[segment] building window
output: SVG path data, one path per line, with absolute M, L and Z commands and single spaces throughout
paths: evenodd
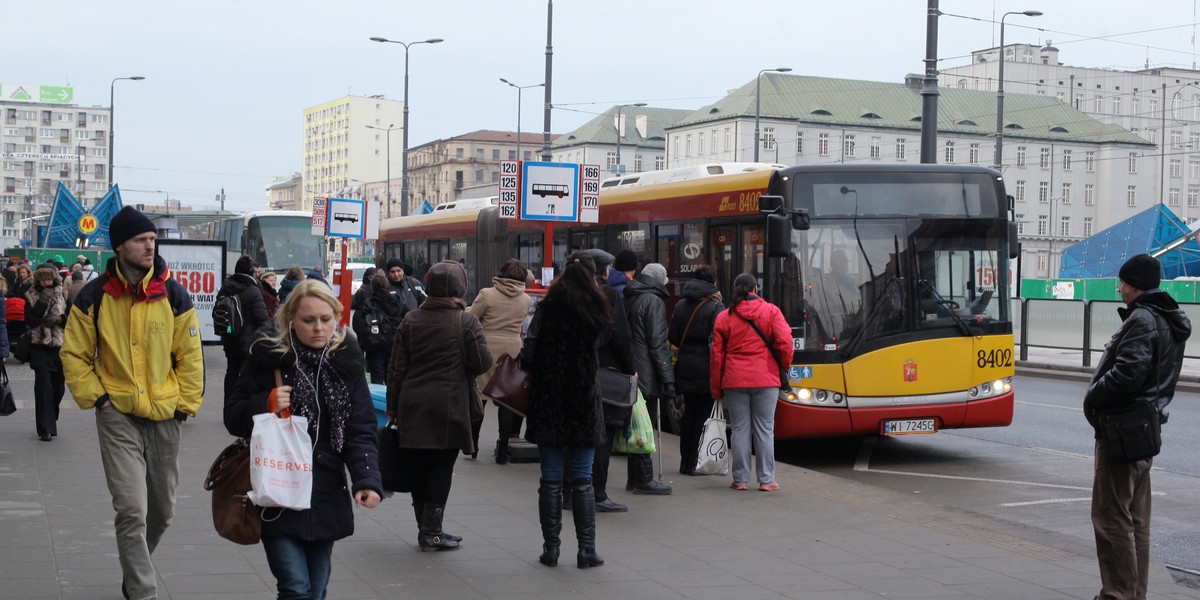
M 1071 183 L 1063 183 L 1061 188 L 1062 200 L 1062 204 L 1071 204 Z
M 456 158 L 460 158 L 458 159 L 464 158 L 464 148 L 460 147 L 456 148 Z
M 1128 172 L 1131 174 L 1137 174 L 1137 153 L 1129 153 L 1128 164 Z
M 1195 152 L 1200 152 L 1200 132 L 1189 132 L 1189 140 L 1188 147 L 1190 151 Z
M 855 151 L 856 139 L 854 134 L 846 134 L 844 137 L 843 152 L 843 156 L 852 158 L 855 157 Z
M 980 143 L 971 143 L 969 147 L 969 163 L 973 165 L 979 165 Z
M 515 149 L 508 151 L 508 160 L 517 160 L 517 154 Z
M 830 134 L 826 133 L 820 133 L 818 137 L 818 155 L 824 157 L 829 156 L 829 150 Z
M 685 147 L 684 156 L 688 157 L 692 156 L 692 134 L 686 134 L 685 139 Z
M 1093 221 L 1092 217 L 1083 217 L 1083 236 L 1087 237 L 1091 236 L 1092 232 L 1092 227 Z
M 1168 192 L 1168 205 L 1174 207 L 1180 206 L 1180 189 L 1176 188 L 1170 188 Z
M 1026 216 L 1022 213 L 1015 214 L 1018 235 L 1024 235 L 1025 231 L 1025 222 L 1024 217 Z
M 1072 150 L 1068 149 L 1064 149 L 1063 153 L 1062 162 L 1062 167 L 1064 171 L 1070 171 L 1072 167 Z
M 1051 157 L 1049 148 L 1040 148 L 1040 167 L 1044 169 L 1051 167 Z
M 1135 116 L 1139 116 L 1140 106 L 1140 99 L 1136 96 L 1131 99 L 1131 115 Z
M 902 161 L 906 159 L 906 138 L 896 138 L 896 158 L 898 161 Z
M 1113 96 L 1112 109 L 1114 115 L 1121 115 L 1121 96 Z
M 475 170 L 475 179 L 476 183 L 485 183 L 484 176 L 485 171 L 481 170 Z M 482 150 L 479 151 L 482 152 Z
M 635 154 L 634 161 L 634 172 L 640 172 L 643 170 L 642 165 L 642 154 Z M 714 137 L 715 139 L 715 132 Z
M 1137 203 L 1136 186 L 1127 186 L 1127 207 L 1136 207 Z
M 1093 101 L 1093 112 L 1098 113 L 1102 112 L 1102 97 L 1099 95 L 1095 95 Z
M 1179 130 L 1171 130 L 1169 136 L 1170 134 L 1170 140 L 1171 146 L 1177 148 L 1182 145 L 1182 132 Z
M 1022 167 L 1026 165 L 1026 147 L 1022 146 L 1018 146 L 1017 151 L 1017 166 Z
M 1039 182 L 1039 203 L 1049 203 L 1049 182 Z
M 718 151 L 717 140 L 717 130 L 713 129 L 710 133 L 710 152 L 715 155 Z
M 1070 216 L 1062 216 L 1060 222 L 1060 230 L 1059 235 L 1066 237 L 1070 235 Z
M 763 150 L 775 150 L 775 127 L 764 127 L 762 131 L 761 143 Z
M 1048 268 L 1048 255 L 1044 253 L 1039 253 L 1037 257 L 1037 269 L 1039 272 L 1045 272 Z
M 1171 106 L 1172 117 L 1177 120 L 1182 119 L 1183 107 L 1183 102 L 1181 94 L 1176 93 L 1172 99 Z
M 1189 188 L 1187 194 L 1187 206 L 1190 208 L 1195 208 L 1198 206 L 1198 202 L 1200 202 L 1200 189 L 1194 188 Z
M 491 174 L 491 183 L 499 183 L 500 178 L 499 175 L 499 171 L 492 171 Z
M 728 126 L 724 130 L 724 151 L 728 152 L 732 146 L 731 130 Z
M 672 145 L 671 154 L 678 158 L 680 155 L 679 151 L 680 139 L 680 135 L 675 135 L 672 139 Z
M 1037 235 L 1044 236 L 1048 234 L 1049 215 L 1039 215 L 1038 220 Z
M 704 134 L 701 132 L 697 134 L 697 156 L 704 156 Z
M 1085 184 L 1085 192 L 1084 203 L 1086 206 L 1090 206 L 1094 205 L 1094 184 Z
M 1016 201 L 1021 202 L 1025 202 L 1025 194 L 1026 182 L 1023 180 L 1017 180 L 1015 190 L 1015 195 Z
M 475 159 L 478 161 L 483 161 L 485 158 L 485 151 L 481 148 L 477 148 L 475 154 Z
M 611 167 L 617 164 L 617 155 L 615 150 L 606 152 L 606 171 L 611 172 Z
M 665 169 L 665 157 L 660 155 L 655 157 L 655 170 L 660 170 Z
M 1181 160 L 1175 159 L 1169 160 L 1169 177 L 1181 177 Z
M 1189 173 L 1188 177 L 1193 180 L 1200 179 L 1200 161 L 1189 161 Z
M 944 162 L 947 164 L 954 164 L 954 146 L 955 144 L 953 140 L 948 140 L 945 144 L 945 157 Z
M 491 155 L 492 153 L 492 160 L 498 162 L 500 159 L 500 150 L 498 149 L 493 149 Z
M 803 132 L 797 127 L 796 138 L 796 155 L 799 156 L 803 154 Z
M 1095 151 L 1087 151 L 1085 155 L 1085 167 L 1087 172 L 1095 172 Z
M 1147 138 L 1150 143 L 1155 144 L 1157 143 L 1157 129 L 1147 129 Z

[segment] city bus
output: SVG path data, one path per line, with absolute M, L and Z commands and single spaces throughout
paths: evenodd
M 324 265 L 324 237 L 311 235 L 312 213 L 305 211 L 266 210 L 248 212 L 240 216 L 223 219 L 209 225 L 210 239 L 226 241 L 226 274 L 232 274 L 237 260 L 241 255 L 248 255 L 266 271 L 284 273 L 294 264 L 307 271 Z
M 756 275 L 764 298 L 780 307 L 792 328 L 794 356 L 787 374 L 789 389 L 776 406 L 775 434 L 778 439 L 931 433 L 945 429 L 1009 425 L 1012 415 L 1013 334 L 1009 309 L 1008 260 L 1014 246 L 1011 213 L 999 174 L 984 168 L 947 165 L 829 165 L 794 167 L 754 163 L 717 163 L 683 169 L 687 176 L 637 176 L 657 183 L 623 185 L 611 180 L 601 187 L 599 224 L 554 222 L 552 260 L 557 268 L 570 250 L 594 248 L 634 250 L 641 264 L 656 262 L 668 269 L 669 313 L 683 284 L 701 264 L 716 268 L 718 289 L 729 299 L 734 278 L 744 272 Z M 387 219 L 381 226 L 382 259 L 399 256 L 422 272 L 430 263 L 449 258 L 463 263 L 470 276 L 468 297 L 489 284 L 502 262 L 517 257 L 540 275 L 545 223 L 499 219 L 496 207 Z M 762 196 L 777 198 L 782 211 L 802 211 L 808 216 L 808 229 L 787 229 L 771 244 L 784 250 L 768 253 L 768 217 L 759 209 Z M 677 400 L 666 410 L 667 422 L 675 431 L 683 409 Z

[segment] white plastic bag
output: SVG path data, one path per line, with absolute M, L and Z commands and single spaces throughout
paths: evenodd
M 714 402 L 713 411 L 704 424 L 698 450 L 698 457 L 695 472 L 699 474 L 724 476 L 730 472 L 731 458 L 728 452 L 728 441 L 726 436 L 727 424 L 723 416 L 723 408 L 720 400 Z
M 271 412 L 253 416 L 254 424 L 251 437 L 251 460 L 250 473 L 252 490 L 248 494 L 250 501 L 259 507 L 280 507 L 295 510 L 308 510 L 311 504 L 313 474 L 312 443 L 307 430 L 307 418 L 300 416 L 278 417 Z

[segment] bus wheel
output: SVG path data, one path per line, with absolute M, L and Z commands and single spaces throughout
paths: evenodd
M 678 395 L 664 403 L 666 416 L 664 430 L 676 434 L 680 434 L 684 410 L 684 401 L 682 395 Z

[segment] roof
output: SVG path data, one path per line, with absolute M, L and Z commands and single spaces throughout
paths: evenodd
M 660 148 L 665 148 L 665 129 L 693 112 L 689 110 L 646 107 L 621 106 L 621 117 L 625 124 L 621 141 L 623 145 Z M 617 144 L 616 120 L 618 107 L 614 106 L 573 131 L 560 136 L 554 148 L 559 148 L 592 143 L 599 144 Z M 636 125 L 638 116 L 646 116 L 646 136 L 642 136 Z
M 761 77 L 761 117 L 788 119 L 807 124 L 920 130 L 922 107 L 919 85 L 791 75 L 765 72 Z M 1010 93 L 1005 96 L 1005 137 L 1088 143 L 1121 143 L 1148 146 L 1152 144 L 1118 125 L 1102 123 L 1054 97 Z M 996 96 L 995 92 L 941 87 L 938 102 L 938 134 L 988 135 L 994 133 L 996 120 Z M 755 80 L 751 80 L 718 101 L 693 112 L 672 125 L 671 129 L 709 122 L 755 115 Z
M 478 130 L 473 132 L 442 139 L 434 140 L 415 146 L 410 150 L 415 150 L 427 146 L 444 143 L 455 142 L 471 142 L 502 143 L 517 144 L 517 132 L 490 130 Z M 522 132 L 520 136 L 521 144 L 528 144 L 532 146 L 540 145 L 543 141 L 543 133 Z M 551 138 L 552 142 L 561 135 L 552 133 Z

